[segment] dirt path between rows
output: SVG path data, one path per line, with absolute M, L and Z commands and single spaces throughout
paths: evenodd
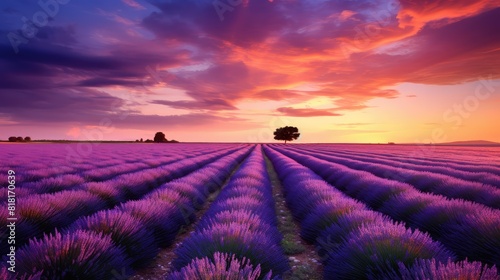
M 314 280 L 318 280 L 322 279 L 323 267 L 319 260 L 319 257 L 315 250 L 315 246 L 307 243 L 300 238 L 300 225 L 294 220 L 292 215 L 286 204 L 283 192 L 283 187 L 271 162 L 267 156 L 263 153 L 265 158 L 268 173 L 270 177 L 273 188 L 273 195 L 275 202 L 278 221 L 278 228 L 284 237 L 282 244 L 286 254 L 289 258 L 291 270 L 284 275 L 284 280 L 297 280 L 301 279 Z

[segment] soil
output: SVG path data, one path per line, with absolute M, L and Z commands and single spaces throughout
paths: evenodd
M 268 174 L 269 174 L 273 188 L 273 195 L 275 200 L 276 210 L 278 217 L 278 228 L 282 228 L 286 226 L 293 229 L 292 230 L 293 241 L 297 244 L 301 244 L 306 249 L 301 253 L 297 253 L 289 256 L 291 271 L 284 276 L 284 280 L 299 279 L 310 279 L 308 280 L 322 279 L 323 269 L 319 255 L 317 254 L 315 246 L 302 240 L 300 236 L 300 224 L 292 218 L 292 215 L 286 204 L 283 192 L 283 187 L 271 162 L 267 156 L 265 156 Z M 293 221 L 293 225 L 284 225 L 287 219 Z M 304 273 L 306 272 L 305 278 L 301 277 Z

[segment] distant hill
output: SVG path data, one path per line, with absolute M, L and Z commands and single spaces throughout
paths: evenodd
M 458 141 L 442 143 L 438 143 L 437 145 L 454 145 L 473 146 L 500 146 L 500 143 L 496 142 L 489 141 L 483 140 L 472 140 L 468 141 Z

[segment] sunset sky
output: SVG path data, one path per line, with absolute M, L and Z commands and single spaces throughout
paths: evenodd
M 480 139 L 500 142 L 500 1 L 460 0 L 348 1 L 300 0 L 119 0 L 101 1 L 63 0 L 31 0 L 6 0 L 0 2 L 0 140 L 13 136 L 30 136 L 34 139 L 129 140 L 153 138 L 155 132 L 163 131 L 168 139 L 183 141 L 250 142 L 271 142 L 273 129 L 287 125 L 297 126 L 302 134 L 298 142 L 362 142 L 366 143 L 407 142 L 442 142 Z

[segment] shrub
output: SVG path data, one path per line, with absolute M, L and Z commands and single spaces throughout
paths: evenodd
M 24 223 L 29 224 L 33 227 L 32 237 L 44 232 L 47 233 L 54 229 L 55 227 L 64 226 L 66 219 L 64 215 L 47 202 L 47 197 L 50 197 L 50 195 L 40 195 L 42 196 L 30 197 L 26 197 L 22 199 L 18 202 L 17 212 L 20 218 Z
M 71 231 L 82 230 L 86 230 L 111 236 L 116 245 L 123 247 L 125 252 L 136 267 L 143 265 L 154 259 L 158 252 L 158 248 L 154 236 L 150 231 L 146 230 L 143 224 L 138 220 L 127 213 L 116 210 L 109 210 L 107 211 L 101 211 L 89 217 L 84 217 L 76 221 L 71 227 Z
M 462 257 L 467 257 L 472 260 L 486 262 L 500 267 L 500 224 L 498 216 L 498 211 L 494 210 L 490 211 L 485 211 L 480 214 L 469 214 L 461 217 L 458 223 L 449 226 L 443 233 L 443 239 L 446 239 L 446 243 L 442 242 Z
M 182 215 L 181 208 L 174 204 L 159 200 L 147 199 L 136 201 L 131 201 L 120 205 L 118 209 L 128 213 L 143 223 L 147 228 L 153 232 L 158 243 L 161 247 L 166 247 L 172 244 L 181 226 L 189 223 L 188 217 Z
M 413 265 L 407 266 L 402 263 L 398 263 L 398 268 L 393 269 L 375 277 L 369 277 L 373 279 L 390 280 L 408 279 L 419 280 L 435 279 L 433 280 L 463 279 L 492 280 L 496 280 L 500 279 L 497 269 L 494 267 L 489 267 L 479 262 L 473 262 L 463 261 L 455 263 L 450 260 L 446 262 L 440 262 L 433 259 L 418 259 Z
M 339 199 L 333 203 L 330 202 L 317 206 L 311 213 L 307 215 L 301 223 L 301 235 L 307 242 L 313 243 L 321 232 L 326 228 L 335 222 L 340 218 L 348 213 L 360 209 L 365 208 L 360 204 L 352 200 L 343 198 L 345 199 Z
M 111 237 L 101 234 L 85 231 L 77 231 L 70 234 L 62 234 L 58 232 L 52 235 L 45 235 L 42 239 L 30 241 L 28 245 L 18 250 L 17 255 L 17 268 L 20 273 L 25 273 L 29 275 L 42 272 L 42 278 L 54 280 L 61 279 L 111 279 L 113 270 L 121 271 L 122 269 L 129 270 L 130 259 L 126 258 L 122 249 L 114 245 Z
M 82 189 L 88 192 L 96 195 L 100 197 L 108 206 L 112 207 L 122 202 L 126 201 L 126 199 L 122 192 L 116 188 L 112 186 L 107 182 L 90 182 L 82 185 Z
M 257 229 L 252 229 L 247 225 L 236 223 L 229 224 L 224 224 L 200 231 L 197 231 L 184 241 L 181 247 L 177 248 L 176 253 L 177 257 L 172 263 L 173 267 L 178 270 L 189 264 L 192 259 L 210 256 L 217 252 L 232 253 L 239 258 L 246 258 L 254 265 L 260 264 L 263 272 L 266 273 L 272 270 L 275 274 L 280 275 L 289 269 L 288 261 L 284 256 L 279 243 L 275 243 L 276 238 L 271 235 L 280 233 L 267 232 Z
M 198 258 L 194 260 L 188 265 L 182 268 L 180 271 L 172 273 L 167 277 L 167 280 L 201 279 L 206 280 L 234 280 L 238 279 L 253 280 L 261 279 L 266 280 L 270 280 L 272 275 L 272 271 L 263 276 L 259 264 L 254 268 L 250 262 L 245 258 L 239 259 L 234 256 L 236 255 L 218 252 L 214 253 L 212 258 L 204 257 L 206 258 Z
M 325 266 L 325 276 L 330 275 L 334 275 L 339 279 L 365 279 L 368 274 L 376 276 L 383 272 L 397 267 L 399 262 L 406 264 L 411 264 L 417 259 L 428 259 L 435 258 L 441 261 L 446 261 L 450 258 L 454 258 L 454 255 L 445 249 L 441 244 L 434 241 L 428 235 L 418 231 L 414 231 L 407 229 L 401 224 L 389 224 L 373 224 L 365 225 L 350 234 L 342 243 L 339 247 L 331 252 Z
M 0 279 L 5 280 L 40 280 L 41 278 L 41 272 L 35 273 L 36 274 L 27 275 L 25 274 L 21 275 L 18 273 L 13 273 L 7 270 L 7 267 L 3 266 L 0 270 Z

